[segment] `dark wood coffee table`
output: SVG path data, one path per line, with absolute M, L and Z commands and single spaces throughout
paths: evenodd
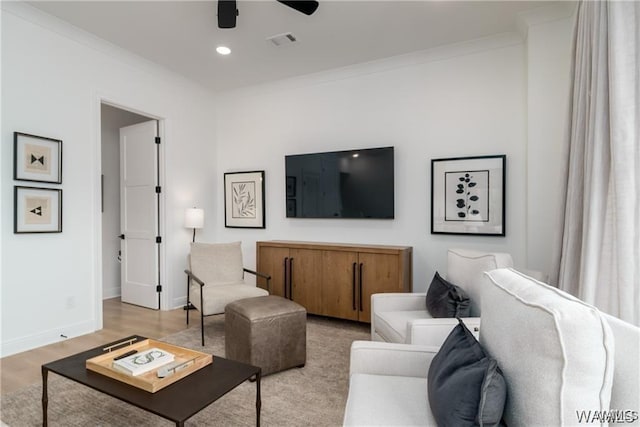
M 42 397 L 43 419 L 43 426 L 47 426 L 47 416 L 48 396 L 47 385 L 48 373 L 52 372 L 172 421 L 178 426 L 183 426 L 185 421 L 248 379 L 256 379 L 256 425 L 260 426 L 260 414 L 261 404 L 260 389 L 261 369 L 258 367 L 214 356 L 213 363 L 200 369 L 180 380 L 154 393 L 151 393 L 87 369 L 85 364 L 88 359 L 104 353 L 104 348 L 117 343 L 134 338 L 142 340 L 147 338 L 135 335 L 102 346 L 42 365 L 43 391 Z

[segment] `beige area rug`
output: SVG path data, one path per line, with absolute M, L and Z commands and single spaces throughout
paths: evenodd
M 310 316 L 307 323 L 307 362 L 305 368 L 296 368 L 267 376 L 262 379 L 262 402 L 261 421 L 263 426 L 330 426 L 341 425 L 348 391 L 349 352 L 352 341 L 371 339 L 368 325 Z M 49 374 L 49 426 L 170 426 L 174 423 L 54 374 Z M 185 422 L 187 426 L 255 426 L 255 383 L 246 382 Z M 2 422 L 12 427 L 42 425 L 41 402 L 41 384 L 34 384 L 20 391 L 2 396 L 0 403 Z M 205 319 L 205 351 L 224 356 L 224 316 L 213 316 Z M 197 323 L 188 329 L 164 338 L 166 342 L 200 350 L 200 329 Z

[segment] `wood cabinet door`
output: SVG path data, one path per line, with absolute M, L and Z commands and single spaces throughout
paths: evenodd
M 323 259 L 323 276 L 322 295 L 323 309 L 322 314 L 326 316 L 354 320 L 358 320 L 357 300 L 357 283 L 358 257 L 356 252 L 334 251 L 322 251 Z
M 359 309 L 358 320 L 362 322 L 371 322 L 371 295 L 375 293 L 392 292 L 402 292 L 402 288 L 400 283 L 399 260 L 399 255 L 368 253 L 358 253 L 359 272 L 360 276 L 358 286 L 360 294 L 358 304 Z
M 289 268 L 285 264 L 285 259 L 289 257 L 290 249 L 288 248 L 264 246 L 260 246 L 258 252 L 258 262 L 257 271 L 271 276 L 271 285 L 270 294 L 285 297 L 285 291 L 286 281 L 285 268 Z M 257 283 L 260 288 L 267 289 L 267 283 L 266 279 L 258 278 Z
M 292 300 L 305 307 L 308 313 L 315 314 L 321 314 L 322 310 L 322 285 L 323 281 L 322 272 L 322 251 L 311 249 L 290 249 L 290 288 Z

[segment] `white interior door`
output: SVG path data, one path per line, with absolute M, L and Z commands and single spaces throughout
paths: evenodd
M 158 288 L 159 282 L 159 252 L 156 238 L 159 234 L 158 229 L 158 202 L 156 190 L 158 171 L 157 145 L 155 141 L 157 134 L 157 121 L 149 121 L 120 129 L 121 234 L 121 253 L 122 257 L 121 272 L 121 300 L 125 302 L 150 308 L 159 308 Z

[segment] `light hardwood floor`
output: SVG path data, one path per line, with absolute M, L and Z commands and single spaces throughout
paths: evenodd
M 41 365 L 100 345 L 129 335 L 136 334 L 157 339 L 187 328 L 184 310 L 158 311 L 119 302 L 119 297 L 103 301 L 103 329 L 97 332 L 66 340 L 0 359 L 0 393 L 3 394 L 18 390 L 31 384 L 41 381 Z M 196 314 L 191 313 L 191 321 L 189 326 L 199 328 L 199 321 L 196 321 Z

